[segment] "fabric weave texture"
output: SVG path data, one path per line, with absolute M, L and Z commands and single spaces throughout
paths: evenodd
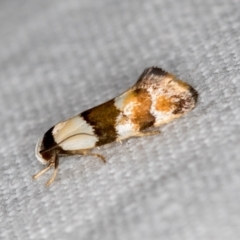
M 240 235 L 240 81 L 240 17 L 238 0 L 192 0 L 175 1 L 171 0 L 114 0 L 89 1 L 85 0 L 32 1 L 2 0 L 0 4 L 0 99 L 1 111 L 0 124 L 1 128 L 0 141 L 0 239 L 34 239 L 129 240 L 158 239 L 179 240 L 240 240 Z M 113 143 L 94 150 L 106 157 L 108 163 L 104 164 L 98 159 L 90 156 L 83 157 L 75 156 L 60 159 L 60 171 L 54 184 L 48 188 L 43 186 L 50 176 L 50 172 L 35 181 L 31 176 L 43 168 L 34 155 L 35 144 L 49 128 L 55 124 L 118 95 L 134 84 L 144 69 L 152 66 L 160 67 L 192 85 L 199 93 L 198 103 L 193 111 L 181 118 L 160 128 L 161 134 L 148 137 L 130 139 L 121 143 Z

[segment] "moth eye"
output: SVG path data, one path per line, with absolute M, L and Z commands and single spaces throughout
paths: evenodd
M 42 157 L 46 160 L 50 160 L 53 156 L 53 155 L 52 151 L 48 151 L 48 152 L 41 153 Z

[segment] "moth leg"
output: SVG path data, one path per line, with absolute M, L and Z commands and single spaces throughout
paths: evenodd
M 159 130 L 155 130 L 155 131 L 144 132 L 138 131 L 140 132 L 133 132 L 126 136 L 125 137 L 117 138 L 116 141 L 121 143 L 122 145 L 122 140 L 128 139 L 133 137 L 137 137 L 150 136 L 155 135 L 160 133 L 160 131 Z
M 55 157 L 55 159 L 53 163 L 52 163 L 54 167 L 54 170 L 51 178 L 46 182 L 45 186 L 50 186 L 53 182 L 55 179 L 57 175 L 59 163 L 59 159 L 57 154 Z
M 83 156 L 89 155 L 94 156 L 100 158 L 105 164 L 106 162 L 106 161 L 105 157 L 99 154 L 94 153 L 90 152 L 88 151 L 90 150 L 75 150 L 71 151 L 67 151 L 66 154 L 67 155 L 85 155 Z
M 82 154 L 85 155 L 89 155 L 94 156 L 100 158 L 105 164 L 106 162 L 106 161 L 105 157 L 99 154 L 94 153 L 87 151 L 83 151 Z
M 53 165 L 53 163 L 50 163 L 49 165 L 38 173 L 34 175 L 33 174 L 33 179 L 36 179 L 42 175 L 50 169 Z
M 154 131 L 144 132 L 137 132 L 136 135 L 135 133 L 133 137 L 136 137 L 149 136 L 155 135 L 160 133 L 160 131 L 158 130 Z

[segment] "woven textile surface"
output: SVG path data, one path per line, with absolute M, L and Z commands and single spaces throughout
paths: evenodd
M 126 240 L 158 239 L 177 240 L 240 240 L 240 234 L 240 50 L 240 27 L 239 0 L 211 0 L 207 1 L 193 0 L 174 1 L 170 0 L 132 0 L 108 0 L 90 1 L 84 0 L 32 1 L 2 0 L 0 4 L 0 124 L 1 128 L 0 141 L 0 239 L 43 239 Z M 193 86 L 200 93 L 196 108 L 188 114 L 162 127 L 159 135 L 130 139 L 121 143 L 113 143 L 94 150 L 107 158 L 106 164 L 91 156 L 73 156 L 60 159 L 59 173 L 53 185 L 47 188 L 43 185 L 50 177 L 50 171 L 35 181 L 31 176 L 43 168 L 34 155 L 35 144 L 50 127 L 55 124 L 118 95 L 135 83 L 138 77 L 146 67 L 158 66 L 176 75 Z

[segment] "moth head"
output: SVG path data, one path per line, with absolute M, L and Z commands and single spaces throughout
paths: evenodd
M 51 162 L 54 158 L 56 154 L 57 153 L 55 148 L 54 147 L 56 144 L 52 135 L 52 128 L 45 133 L 45 134 L 42 139 L 37 142 L 35 149 L 35 155 L 38 160 L 43 164 L 45 165 Z
M 44 158 L 44 156 L 40 153 L 42 145 L 42 140 L 38 140 L 38 141 L 35 148 L 35 155 L 38 160 L 39 161 L 43 164 L 45 165 L 49 162 L 48 160 Z

